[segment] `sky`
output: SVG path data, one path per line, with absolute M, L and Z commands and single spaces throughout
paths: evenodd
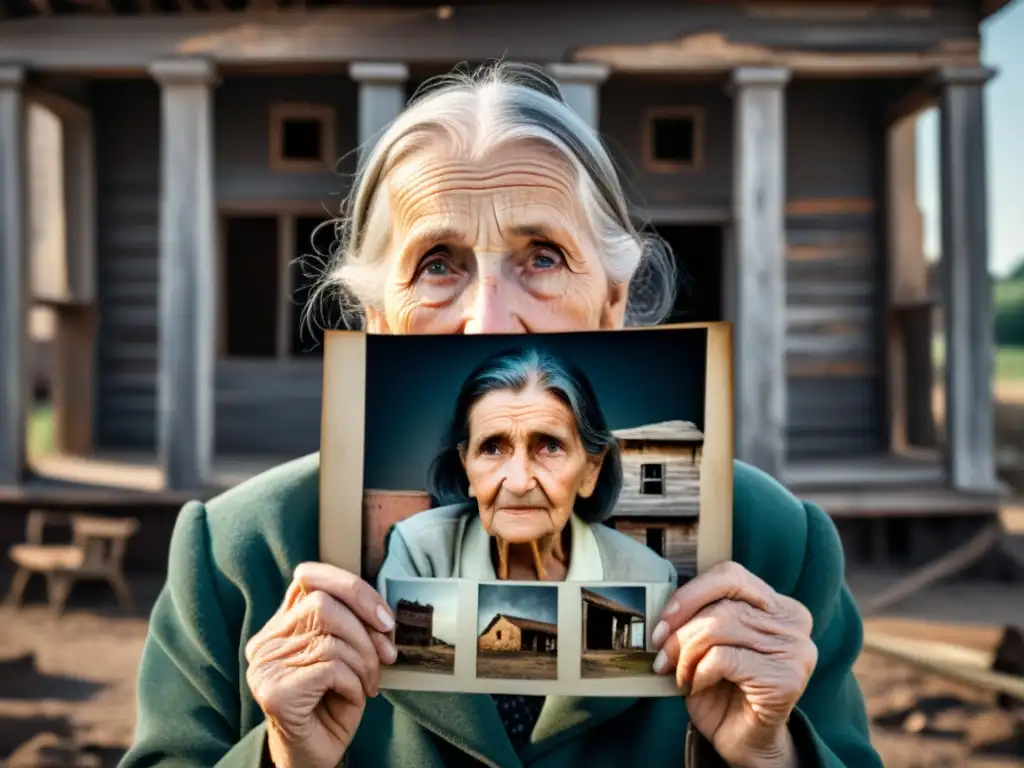
M 1024 252 L 1024 142 L 1021 138 L 1024 133 L 1024 3 L 1019 0 L 986 22 L 982 30 L 982 57 L 985 64 L 998 70 L 998 76 L 987 85 L 986 102 L 986 118 L 989 190 L 989 266 L 994 275 L 1002 275 L 1012 269 Z M 939 217 L 938 120 L 934 109 L 922 115 L 918 123 L 918 200 L 925 218 L 925 250 L 930 259 L 937 258 L 940 250 Z
M 434 606 L 433 635 L 442 641 L 455 646 L 457 638 L 458 598 L 457 581 L 421 580 L 397 580 L 389 579 L 386 591 L 388 602 L 393 611 L 400 598 Z
M 601 596 L 625 606 L 646 614 L 646 587 L 601 587 L 588 587 L 589 590 Z
M 481 634 L 494 616 L 500 613 L 538 621 L 557 624 L 557 607 L 558 591 L 556 586 L 525 585 L 480 584 L 478 596 L 478 626 L 477 635 Z

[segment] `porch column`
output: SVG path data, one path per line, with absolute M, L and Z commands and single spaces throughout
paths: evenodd
M 734 99 L 734 167 L 733 190 L 734 246 L 735 380 L 736 457 L 780 478 L 786 460 L 786 371 L 785 208 L 785 89 L 790 72 L 779 68 L 743 68 L 733 71 L 730 88 Z
M 217 74 L 212 64 L 201 60 L 180 59 L 154 63 L 149 70 L 162 89 L 162 150 L 160 244 L 160 325 L 158 442 L 167 488 L 193 490 L 201 487 L 212 472 L 214 425 L 214 380 L 216 321 L 216 244 L 212 92 Z
M 406 103 L 405 84 L 408 79 L 408 67 L 400 63 L 357 62 L 350 65 L 349 73 L 351 78 L 359 83 L 359 96 L 358 100 L 359 152 L 361 157 L 371 151 L 378 137 L 384 130 L 402 111 Z
M 555 63 L 547 67 L 549 74 L 557 80 L 566 103 L 596 131 L 599 130 L 600 118 L 600 88 L 610 75 L 610 68 L 604 64 L 580 62 L 581 63 Z
M 997 487 L 994 451 L 994 411 L 991 387 L 994 363 L 991 284 L 988 269 L 988 252 L 984 86 L 996 73 L 986 68 L 943 70 L 937 80 L 940 105 L 940 140 L 943 312 L 945 321 L 946 365 L 945 383 L 947 448 L 946 455 L 951 484 L 957 489 L 991 491 Z
M 28 310 L 30 278 L 27 250 L 27 209 L 25 112 L 23 89 L 25 70 L 15 66 L 0 66 L 0 485 L 16 485 L 21 482 L 26 464 L 26 417 L 30 402 L 28 351 Z

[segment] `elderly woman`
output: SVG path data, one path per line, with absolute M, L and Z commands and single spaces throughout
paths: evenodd
M 389 549 L 378 583 L 394 577 L 456 577 L 480 580 L 664 581 L 677 582 L 674 566 L 631 538 L 599 524 L 614 510 L 623 480 L 617 444 L 607 425 L 590 382 L 578 368 L 531 348 L 500 353 L 482 362 L 467 378 L 458 396 L 446 446 L 432 464 L 428 484 L 432 497 L 445 506 L 418 514 L 397 525 L 389 541 Z
M 540 709 L 524 699 L 500 701 L 484 696 L 378 690 L 380 669 L 397 657 L 389 636 L 395 622 L 379 592 L 357 576 L 316 561 L 318 549 L 317 455 L 275 469 L 207 502 L 184 506 L 171 539 L 168 580 L 154 608 L 139 675 L 137 739 L 122 763 L 127 768 L 157 765 L 296 768 L 337 766 L 585 766 L 659 765 L 759 767 L 879 766 L 869 738 L 863 699 L 850 669 L 861 648 L 862 623 L 843 579 L 843 557 L 835 527 L 820 509 L 795 498 L 771 478 L 739 462 L 735 468 L 733 561 L 702 574 L 674 593 L 655 629 L 656 671 L 674 676 L 683 695 L 656 699 L 548 697 Z M 345 236 L 324 285 L 354 298 L 368 331 L 393 334 L 576 331 L 658 323 L 672 305 L 673 282 L 667 250 L 635 229 L 612 163 L 597 135 L 564 104 L 553 81 L 530 69 L 500 66 L 449 79 L 413 101 L 365 156 L 347 204 Z

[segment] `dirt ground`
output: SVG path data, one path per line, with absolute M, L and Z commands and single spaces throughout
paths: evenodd
M 583 654 L 581 660 L 581 677 L 585 679 L 598 679 L 616 677 L 633 677 L 640 675 L 652 674 L 652 668 L 656 653 L 636 650 L 634 651 L 588 651 Z
M 132 738 L 134 713 L 134 681 L 145 634 L 145 615 L 124 617 L 109 609 L 114 599 L 101 587 L 84 586 L 73 594 L 68 612 L 57 621 L 35 599 L 17 615 L 8 608 L 0 608 L 0 765 L 18 766 L 83 766 L 113 768 Z M 903 665 L 863 654 L 855 669 L 866 698 L 874 742 L 889 768 L 980 768 L 1024 765 L 1024 734 L 1021 717 L 997 710 L 991 697 L 934 676 L 916 672 Z M 899 618 L 870 620 L 868 624 L 898 634 L 947 640 L 990 650 L 998 634 L 997 623 L 1004 621 L 1024 625 L 1024 606 L 1019 585 L 954 584 L 933 589 L 901 606 Z M 537 654 L 479 654 L 479 673 L 488 677 L 555 679 L 557 664 L 555 657 Z M 137 599 L 146 613 L 159 586 L 156 581 L 135 581 Z M 877 574 L 862 574 L 850 580 L 858 591 L 873 589 L 890 578 Z M 76 762 L 56 748 L 61 740 L 75 746 Z M 26 761 L 11 755 L 20 745 Z M 42 752 L 58 759 L 48 760 L 39 757 Z
M 455 652 L 454 648 L 439 646 L 426 648 L 418 646 L 401 645 L 397 647 L 398 658 L 394 666 L 407 668 L 411 671 L 436 673 L 441 674 L 454 674 Z
M 557 655 L 525 651 L 498 652 L 494 651 L 477 651 L 477 677 L 491 679 L 534 680 L 557 680 Z

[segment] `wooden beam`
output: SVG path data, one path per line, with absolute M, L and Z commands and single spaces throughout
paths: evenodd
M 605 64 L 620 72 L 647 73 L 726 73 L 737 67 L 776 67 L 788 69 L 796 77 L 869 77 L 926 75 L 946 66 L 976 66 L 979 61 L 979 48 L 975 39 L 943 42 L 928 50 L 919 52 L 877 51 L 852 52 L 844 51 L 827 52 L 783 48 L 732 41 L 722 33 L 696 33 L 676 40 L 639 44 L 619 44 L 588 46 L 581 49 L 574 56 L 575 60 Z
M 736 457 L 779 477 L 784 467 L 786 452 L 786 391 L 785 176 L 785 87 L 790 75 L 785 69 L 737 69 L 731 87 L 735 104 L 734 135 L 735 154 L 733 191 L 735 218 L 735 238 L 733 243 L 735 269 L 730 272 L 737 283 L 731 290 L 736 321 L 735 371 L 736 381 Z
M 945 70 L 938 79 L 940 95 L 940 143 L 943 282 L 943 312 L 945 321 L 946 367 L 945 411 L 950 479 L 955 488 L 987 490 L 997 486 L 995 459 L 994 408 L 992 392 L 994 365 L 994 343 L 992 331 L 992 293 L 988 262 L 987 157 L 984 106 L 984 86 L 995 73 L 985 68 Z
M 350 77 L 359 83 L 358 107 L 359 145 L 359 154 L 364 154 L 372 150 L 373 145 L 379 135 L 402 111 L 406 102 L 405 93 L 405 84 L 409 75 L 407 65 L 400 63 L 374 62 L 357 62 L 350 65 L 349 70 Z
M 25 74 L 21 67 L 0 67 L 0 223 L 0 364 L 0 485 L 17 486 L 22 480 L 26 464 L 26 419 L 31 400 L 29 382 L 28 347 L 28 316 L 30 285 L 30 267 L 27 252 L 28 238 L 25 104 L 22 90 Z
M 159 383 L 160 412 L 157 436 L 168 489 L 187 489 L 206 485 L 213 462 L 214 387 L 217 250 L 213 154 L 213 116 L 212 89 L 216 76 L 215 69 L 206 61 L 180 59 L 154 63 L 152 72 L 162 88 L 162 142 L 160 248 L 161 271 Z
M 786 20 L 753 19 L 738 5 L 703 6 L 640 2 L 607 7 L 601 14 L 581 14 L 570 4 L 461 7 L 448 19 L 432 8 L 355 8 L 311 11 L 301 14 L 265 13 L 196 14 L 175 19 L 173 25 L 158 17 L 100 17 L 15 20 L 0 26 L 0 47 L 6 58 L 36 70 L 110 72 L 133 70 L 143 74 L 150 61 L 184 55 L 204 57 L 221 66 L 249 67 L 291 64 L 340 65 L 353 61 L 402 61 L 408 64 L 486 60 L 496 58 L 543 62 L 587 61 L 610 66 L 613 71 L 724 74 L 739 66 L 783 66 L 802 76 L 910 76 L 949 66 L 978 63 L 977 23 L 966 15 L 931 26 L 890 14 L 880 16 L 877 23 L 852 29 L 846 23 L 821 21 L 809 29 Z

